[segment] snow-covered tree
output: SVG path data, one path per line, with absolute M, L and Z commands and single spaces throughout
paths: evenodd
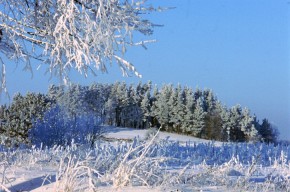
M 250 115 L 250 112 L 248 108 L 244 108 L 242 111 L 242 118 L 239 123 L 241 128 L 241 130 L 245 135 L 247 141 L 257 141 L 259 140 L 259 136 L 258 131 L 255 127 L 254 122 L 254 117 Z
M 169 124 L 170 120 L 170 109 L 172 108 L 170 105 L 169 100 L 173 92 L 173 88 L 172 84 L 168 84 L 170 85 L 164 85 L 160 91 L 160 95 L 159 93 L 157 100 L 155 102 L 155 111 L 156 117 L 161 126 L 161 128 L 167 131 L 171 131 L 172 127 L 173 126 Z
M 203 93 L 201 89 L 197 87 L 195 91 L 194 92 L 194 97 L 195 105 L 197 102 L 197 100 L 203 96 Z
M 12 146 L 22 144 L 30 144 L 29 136 L 29 132 L 33 125 L 37 120 L 42 119 L 45 112 L 50 106 L 50 102 L 48 98 L 43 94 L 29 93 L 24 96 L 18 93 L 13 98 L 12 104 L 5 110 L 4 117 L 4 122 L 1 128 L 1 132 L 2 137 L 0 142 L 8 146 Z
M 202 98 L 199 98 L 197 101 L 194 111 L 193 116 L 193 123 L 192 127 L 193 127 L 191 131 L 192 135 L 201 137 L 200 136 L 200 135 L 205 125 L 205 119 L 206 113 L 204 109 L 204 106 Z
M 205 125 L 202 137 L 207 139 L 218 140 L 223 140 L 223 129 L 222 127 L 223 123 L 221 115 L 223 113 L 224 108 L 220 102 L 216 100 L 212 103 L 214 103 L 214 106 L 211 110 L 207 112 L 205 119 Z
M 184 120 L 185 112 L 185 103 L 184 105 L 185 95 L 184 91 L 182 88 L 180 84 L 174 90 L 169 100 L 169 106 L 171 107 L 170 112 L 170 123 L 173 124 L 173 131 L 178 133 L 182 132 L 181 129 L 181 125 Z
M 99 84 L 101 83 L 95 84 L 95 83 L 88 87 L 89 88 L 85 91 L 84 106 L 85 106 L 84 109 L 86 112 L 87 113 L 92 113 L 99 121 L 104 122 L 105 120 L 105 104 L 109 97 L 110 91 L 110 86 L 106 84 Z
M 152 117 L 151 110 L 151 99 L 150 90 L 147 90 L 144 96 L 142 101 L 141 102 L 141 107 L 140 105 L 142 112 L 143 116 L 142 120 L 144 124 L 145 125 L 141 127 L 144 128 L 149 128 L 151 123 L 151 115 Z
M 85 100 L 85 92 L 84 87 L 78 84 L 74 84 L 70 86 L 69 86 L 67 90 L 65 91 L 63 96 L 62 96 L 60 102 L 59 100 L 59 104 L 67 113 L 68 117 L 74 119 L 75 122 L 76 120 L 76 118 L 81 115 L 83 115 L 85 110 L 84 110 L 86 106 L 84 106 Z
M 105 116 L 106 120 L 105 122 L 109 125 L 116 125 L 116 113 L 117 105 L 117 101 L 116 97 L 111 97 L 106 101 L 105 106 Z
M 279 134 L 279 132 L 276 128 L 272 126 L 270 122 L 266 118 L 262 120 L 262 124 L 260 125 L 259 132 L 261 136 L 261 140 L 264 142 L 269 143 L 273 143 L 277 142 Z
M 165 10 L 165 8 L 155 7 L 151 6 L 146 0 L 134 0 L 130 1 L 124 0 L 21 0 L 0 0 L 0 52 L 9 59 L 16 60 L 22 60 L 25 64 L 24 69 L 31 71 L 34 69 L 31 60 L 36 60 L 40 65 L 44 65 L 51 74 L 58 76 L 66 81 L 70 70 L 76 70 L 80 73 L 86 76 L 91 72 L 95 74 L 97 69 L 106 72 L 108 63 L 116 62 L 120 67 L 124 76 L 133 71 L 134 75 L 140 76 L 133 65 L 123 58 L 128 46 L 141 46 L 146 48 L 145 44 L 155 40 L 144 40 L 139 42 L 132 38 L 135 32 L 145 35 L 152 35 L 154 27 L 159 25 L 154 24 L 145 18 L 145 15 L 152 12 Z M 5 63 L 0 59 L 2 68 L 1 88 L 5 87 Z
M 209 112 L 209 113 L 213 112 L 216 106 L 215 107 L 216 103 L 216 99 L 217 100 L 213 93 L 213 91 L 209 89 L 205 89 L 207 90 L 204 90 L 203 94 L 205 106 L 205 111 Z
M 192 130 L 193 128 L 193 121 L 194 105 L 193 90 L 189 88 L 186 87 L 184 90 L 185 94 L 185 102 L 184 115 L 184 119 L 181 126 L 182 126 L 181 129 L 184 134 L 185 132 L 186 134 L 187 130 Z
M 65 87 L 63 86 L 61 86 L 51 85 L 48 90 L 48 97 L 52 100 L 56 102 L 59 102 L 63 96 L 65 91 Z
M 120 108 L 120 114 L 121 122 L 122 122 L 121 126 L 132 127 L 137 128 L 135 127 L 140 127 L 142 123 L 142 111 L 140 107 L 139 99 L 137 95 L 135 87 L 134 87 L 132 83 L 130 86 L 126 88 L 125 93 L 124 101 L 121 107 Z
M 232 107 L 229 112 L 229 122 L 228 131 L 227 129 L 230 139 L 230 141 L 245 141 L 245 135 L 243 131 L 242 132 L 240 123 L 242 119 L 242 109 L 240 105 L 239 104 Z
M 222 126 L 222 140 L 229 141 L 230 141 L 230 131 L 231 127 L 230 120 L 230 113 L 227 109 L 226 107 L 221 105 L 220 112 L 221 110 L 220 116 L 221 114 Z
M 158 102 L 160 95 L 160 93 L 156 84 L 153 89 L 153 93 L 151 99 L 152 104 L 151 108 L 152 122 L 152 126 L 155 127 L 159 127 L 160 125 L 158 119 Z

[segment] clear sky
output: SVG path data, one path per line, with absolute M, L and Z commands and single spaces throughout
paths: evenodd
M 192 87 L 211 88 L 221 101 L 229 107 L 238 104 L 249 108 L 252 114 L 256 114 L 259 119 L 268 118 L 271 123 L 279 128 L 281 133 L 280 137 L 290 139 L 290 40 L 289 36 L 290 28 L 290 2 L 286 0 L 149 0 L 148 3 L 177 8 L 161 13 L 155 13 L 147 17 L 155 23 L 164 25 L 164 27 L 156 28 L 155 33 L 148 39 L 158 39 L 157 43 L 148 45 L 148 50 L 138 47 L 130 49 L 125 57 L 134 64 L 144 78 L 140 79 L 133 77 L 123 78 L 119 69 L 115 66 L 109 68 L 109 74 L 103 74 L 85 79 L 76 74 L 72 75 L 75 83 L 89 84 L 93 82 L 106 82 L 125 81 L 129 83 L 146 82 L 150 80 L 155 84 L 161 85 L 169 83 L 185 85 Z M 14 64 L 7 63 L 8 87 L 11 96 L 18 91 L 22 93 L 29 91 L 46 92 L 49 84 L 58 82 L 54 79 L 49 81 L 49 75 L 44 76 L 44 70 L 35 71 L 32 80 L 30 74 L 21 72 L 21 63 L 16 70 Z M 6 99 L 2 99 L 2 104 Z

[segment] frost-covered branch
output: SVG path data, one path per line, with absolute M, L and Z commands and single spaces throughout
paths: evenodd
M 154 26 L 159 26 L 152 23 L 143 16 L 148 13 L 165 10 L 166 8 L 155 7 L 149 6 L 146 0 L 134 0 L 130 1 L 124 0 L 27 0 L 23 1 L 13 0 L 0 0 L 0 53 L 8 58 L 16 61 L 20 60 L 26 63 L 26 68 L 32 70 L 30 60 L 35 59 L 43 65 L 47 65 L 48 70 L 52 75 L 56 75 L 62 78 L 68 76 L 71 69 L 76 70 L 86 76 L 92 71 L 93 75 L 97 69 L 107 73 L 107 65 L 116 62 L 122 70 L 124 76 L 131 72 L 140 77 L 140 75 L 132 64 L 123 57 L 128 46 L 141 46 L 146 49 L 145 43 L 155 42 L 152 40 L 146 40 L 139 42 L 134 42 L 133 37 L 133 32 L 138 32 L 146 36 L 152 34 Z

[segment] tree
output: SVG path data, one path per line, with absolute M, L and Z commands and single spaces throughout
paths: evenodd
M 237 104 L 230 109 L 229 114 L 229 123 L 228 130 L 227 130 L 229 135 L 230 141 L 245 141 L 245 135 L 243 131 L 242 132 L 240 123 L 242 118 L 242 109 L 240 105 L 238 104 Z
M 27 95 L 23 96 L 19 94 L 16 94 L 13 99 L 12 104 L 4 111 L 3 118 L 4 122 L 0 130 L 1 135 L 0 142 L 8 147 L 12 146 L 16 146 L 20 144 L 30 144 L 29 136 L 29 132 L 33 126 L 38 120 L 43 118 L 44 114 L 50 107 L 50 101 L 47 96 L 42 94 L 28 93 Z
M 197 99 L 196 107 L 195 107 L 193 115 L 193 126 L 192 131 L 191 129 L 193 135 L 196 136 L 200 137 L 200 135 L 205 125 L 205 121 L 206 113 L 204 110 L 204 106 L 203 101 L 200 97 L 199 99 Z
M 205 103 L 205 111 L 209 113 L 212 113 L 210 112 L 214 111 L 216 103 L 216 99 L 217 100 L 213 93 L 213 91 L 209 89 L 205 89 L 207 90 L 204 90 L 203 94 Z
M 207 112 L 205 119 L 205 126 L 202 133 L 202 137 L 207 139 L 222 140 L 222 121 L 221 114 L 223 110 L 223 108 L 221 104 L 217 101 L 217 99 L 212 90 L 208 89 L 207 89 L 203 91 L 204 103 L 205 107 L 204 107 L 206 112 Z
M 87 106 L 84 106 L 85 96 L 85 92 L 84 87 L 83 87 L 80 85 L 72 85 L 67 88 L 69 89 L 65 91 L 58 104 L 64 109 L 68 116 L 68 118 L 72 118 L 76 124 L 77 117 L 78 117 L 84 114 L 84 108 Z
M 181 129 L 182 122 L 184 121 L 185 111 L 185 106 L 184 102 L 185 98 L 185 93 L 180 84 L 174 89 L 173 93 L 170 98 L 169 102 L 169 106 L 171 106 L 170 113 L 170 123 L 174 124 L 173 125 L 173 131 L 178 133 L 182 132 Z
M 251 116 L 250 113 L 249 109 L 245 108 L 242 111 L 242 118 L 239 123 L 240 123 L 241 130 L 245 135 L 247 141 L 255 141 L 259 140 L 258 131 L 255 127 L 254 121 L 254 117 Z
M 118 125 L 116 124 L 117 122 L 116 113 L 117 105 L 117 101 L 116 97 L 112 96 L 107 100 L 107 102 L 105 104 L 105 116 L 106 120 L 105 122 L 109 125 Z
M 170 98 L 173 93 L 173 85 L 171 84 L 167 85 L 164 85 L 161 90 L 159 95 L 158 96 L 157 101 L 156 99 L 154 106 L 155 104 L 154 113 L 155 113 L 162 130 L 169 131 L 169 132 L 172 131 L 172 126 L 170 123 L 170 118 L 171 120 L 170 113 L 170 109 L 172 109 L 172 107 L 169 102 Z
M 150 122 L 151 124 L 151 102 L 150 89 L 148 89 L 145 94 L 143 100 L 141 102 L 141 106 L 140 106 L 142 111 L 143 117 L 142 122 L 143 120 L 143 124 L 142 128 L 149 128 L 151 127 Z
M 184 120 L 183 120 L 181 129 L 183 133 L 186 133 L 188 129 L 189 131 L 193 129 L 193 125 L 192 123 L 193 119 L 194 107 L 194 102 L 193 93 L 192 89 L 188 88 L 186 88 L 184 89 L 185 95 L 185 111 Z
M 208 112 L 207 113 L 205 119 L 205 125 L 203 133 L 203 137 L 207 139 L 220 140 L 220 141 L 223 140 L 223 131 L 222 127 L 223 125 L 222 114 L 224 114 L 225 113 L 224 108 L 220 102 L 215 101 L 214 103 L 214 107 Z
M 271 125 L 268 120 L 269 119 L 263 119 L 262 122 L 261 126 L 260 124 L 259 132 L 261 136 L 262 141 L 268 143 L 273 143 L 277 142 L 279 134 L 278 130 Z
M 98 119 L 103 123 L 104 123 L 105 119 L 105 104 L 109 97 L 110 91 L 110 86 L 106 84 L 99 84 L 101 83 L 95 84 L 95 83 L 88 87 L 88 88 L 85 93 L 84 104 L 86 113 L 92 113 Z
M 0 52 L 9 59 L 26 62 L 24 69 L 31 71 L 33 68 L 30 60 L 36 60 L 42 65 L 46 65 L 48 72 L 53 75 L 58 76 L 66 82 L 68 78 L 70 69 L 74 69 L 86 76 L 91 71 L 94 75 L 97 69 L 107 73 L 107 63 L 117 62 L 125 76 L 130 72 L 134 72 L 136 76 L 141 76 L 130 62 L 123 58 L 128 46 L 141 46 L 146 49 L 145 43 L 155 42 L 152 40 L 147 40 L 139 42 L 134 42 L 133 35 L 136 31 L 146 36 L 152 34 L 154 26 L 159 26 L 142 17 L 151 12 L 166 10 L 164 8 L 149 6 L 145 0 L 134 1 L 120 0 L 27 0 L 20 1 L 18 0 L 0 0 Z M 2 91 L 5 87 L 5 65 L 1 59 L 2 66 L 2 74 L 1 83 Z
M 152 127 L 160 127 L 160 124 L 158 120 L 159 106 L 158 102 L 160 97 L 161 97 L 160 93 L 156 84 L 153 89 L 153 94 L 151 98 L 151 114 L 152 118 L 151 123 L 152 123 Z

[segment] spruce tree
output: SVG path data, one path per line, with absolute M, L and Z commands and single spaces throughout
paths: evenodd
M 193 128 L 193 122 L 194 104 L 194 100 L 193 93 L 192 89 L 188 88 L 185 88 L 185 106 L 184 121 L 182 123 L 182 128 L 181 128 L 183 133 L 187 133 L 189 134 Z
M 223 130 L 222 125 L 223 127 L 223 121 L 221 115 L 223 112 L 224 108 L 220 102 L 216 101 L 215 100 L 214 108 L 211 109 L 211 111 L 207 112 L 205 119 L 205 126 L 204 131 L 202 137 L 206 139 L 217 140 L 222 141 L 224 138 L 223 133 L 224 135 Z
M 4 122 L 5 122 L 2 126 L 2 132 L 3 134 L 0 142 L 10 147 L 13 146 L 17 146 L 20 144 L 30 144 L 29 133 L 30 130 L 34 124 L 34 123 L 43 118 L 44 114 L 50 107 L 50 101 L 45 95 L 41 94 L 32 93 L 28 93 L 24 96 L 18 93 L 13 98 L 12 104 L 5 110 L 4 115 Z
M 254 141 L 258 140 L 258 132 L 255 127 L 254 124 L 254 117 L 251 116 L 250 113 L 249 109 L 245 108 L 242 111 L 242 118 L 239 123 L 240 123 L 241 130 L 244 134 L 245 136 L 245 140 L 248 141 Z
M 155 85 L 153 90 L 153 94 L 151 98 L 151 113 L 152 119 L 151 124 L 152 122 L 152 127 L 158 127 L 159 129 L 160 125 L 160 124 L 158 120 L 158 113 L 159 111 L 158 106 L 159 106 L 158 102 L 160 97 L 160 93 L 157 86 Z
M 230 137 L 230 141 L 245 141 L 245 135 L 243 131 L 242 132 L 240 123 L 242 119 L 242 109 L 240 105 L 235 105 L 230 109 L 229 124 Z
M 193 127 L 191 131 L 192 135 L 195 136 L 200 137 L 202 132 L 205 125 L 205 119 L 206 113 L 204 109 L 204 104 L 202 98 L 198 98 L 196 104 L 193 115 Z
M 142 117 L 143 124 L 142 128 L 150 128 L 151 126 L 151 103 L 150 98 L 151 100 L 150 91 L 151 90 L 147 90 L 144 96 L 144 97 L 141 102 L 141 107 L 142 113 L 143 119 Z
M 261 140 L 264 142 L 269 143 L 273 143 L 277 142 L 279 134 L 278 130 L 273 127 L 268 120 L 268 118 L 267 120 L 266 118 L 262 120 L 262 124 L 260 126 L 259 132 L 261 136 Z
M 181 85 L 178 85 L 175 92 L 176 92 L 175 96 L 176 98 L 173 113 L 172 119 L 174 119 L 175 120 L 171 122 L 174 122 L 174 131 L 178 133 L 181 133 L 182 131 L 181 127 L 183 122 L 185 118 L 185 94 L 184 89 L 182 89 Z
M 172 127 L 170 124 L 170 119 L 171 119 L 169 110 L 173 107 L 171 106 L 170 105 L 169 100 L 173 92 L 173 87 L 170 83 L 169 85 L 164 85 L 161 90 L 160 93 L 160 94 L 156 102 L 155 101 L 156 109 L 156 116 L 160 124 L 162 129 L 168 131 L 172 131 Z

